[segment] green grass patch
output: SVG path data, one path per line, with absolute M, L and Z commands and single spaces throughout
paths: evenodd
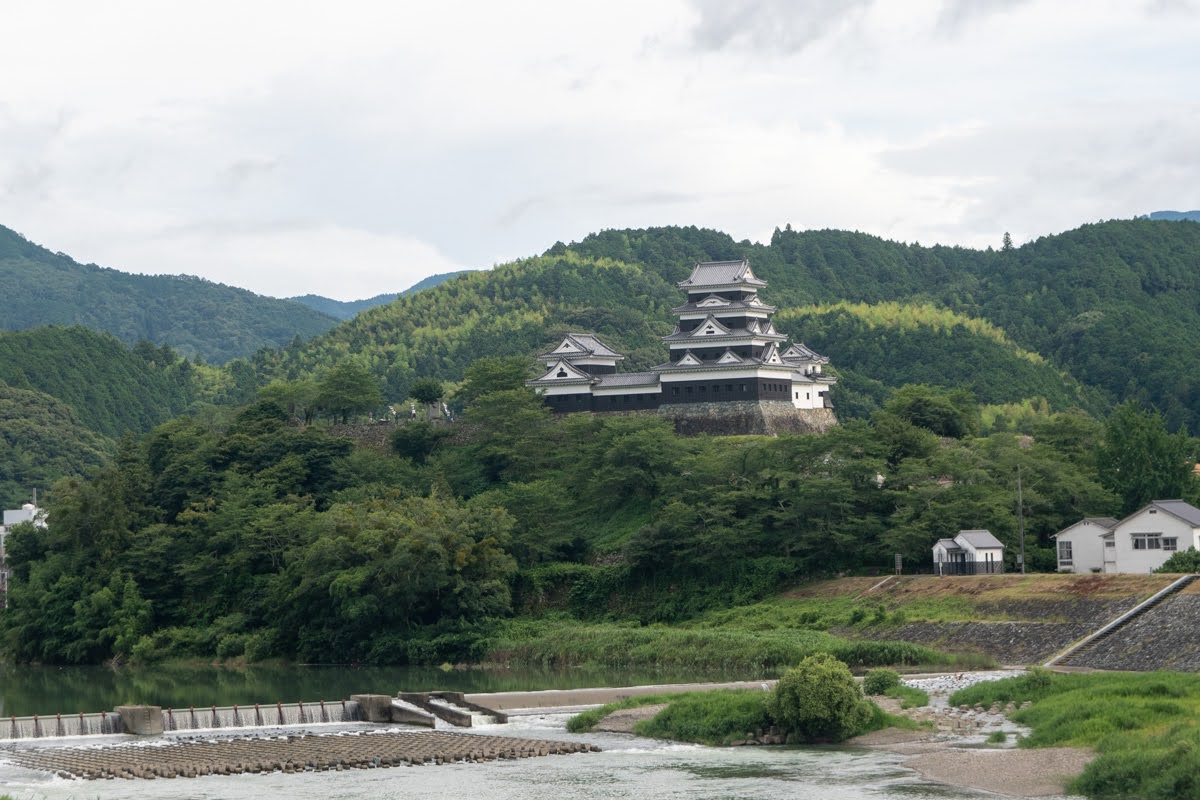
M 1032 705 L 1013 714 L 1014 720 L 1033 729 L 1019 744 L 1031 747 L 1068 745 L 1094 748 L 1099 755 L 1071 786 L 1071 790 L 1096 798 L 1200 800 L 1200 675 L 1173 673 L 1120 673 L 1054 674 L 1038 671 L 1030 675 L 972 686 L 953 694 L 950 703 L 982 704 L 1032 701 Z
M 884 666 L 944 666 L 962 668 L 993 665 L 990 659 L 976 655 L 954 655 L 906 642 L 849 640 L 820 631 L 800 629 L 759 632 L 726 628 L 711 629 L 658 625 L 642 627 L 635 624 L 590 623 L 562 619 L 514 620 L 501 627 L 493 639 L 487 661 L 515 666 L 566 667 L 583 666 L 740 671 L 750 675 L 764 675 L 795 665 L 807 656 L 826 652 L 853 667 Z
M 1007 740 L 1007 733 L 1004 731 L 995 731 L 987 737 L 985 741 L 990 744 L 1004 744 Z
M 773 724 L 767 709 L 768 692 L 743 690 L 720 691 L 691 693 L 670 697 L 668 706 L 651 719 L 636 723 L 634 730 L 637 735 L 714 745 L 722 745 L 753 736 Z
M 926 691 L 901 684 L 890 688 L 885 693 L 886 696 L 899 699 L 901 702 L 901 708 L 906 709 L 923 707 L 929 704 L 929 696 Z
M 775 724 L 767 711 L 767 702 L 771 693 L 752 690 L 718 690 L 714 691 L 632 697 L 587 711 L 570 718 L 566 730 L 575 733 L 587 732 L 613 711 L 650 705 L 669 704 L 651 719 L 638 722 L 633 729 L 637 735 L 712 745 L 725 745 L 755 734 Z M 871 702 L 871 714 L 864 726 L 854 734 L 859 735 L 891 727 L 912 730 L 922 729 L 922 725 L 908 718 L 890 714 Z

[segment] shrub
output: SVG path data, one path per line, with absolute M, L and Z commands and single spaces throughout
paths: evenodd
M 802 741 L 841 741 L 854 735 L 865 727 L 871 718 L 872 710 L 846 665 L 826 653 L 806 657 L 798 666 L 785 673 L 780 679 L 768 702 L 768 711 L 777 724 L 789 730 L 789 735 Z
M 900 684 L 900 674 L 890 669 L 881 668 L 868 671 L 865 675 L 862 688 L 864 693 L 868 695 L 883 695 L 890 689 Z

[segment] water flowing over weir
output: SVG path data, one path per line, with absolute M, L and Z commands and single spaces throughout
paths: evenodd
M 20 740 L 53 737 L 64 737 L 119 734 L 123 731 L 119 715 L 108 712 L 99 713 L 57 714 L 50 716 L 35 715 L 30 717 L 20 717 L 12 716 L 5 720 L 0 720 L 0 739 Z
M 162 709 L 163 731 L 306 725 L 310 724 L 359 722 L 363 719 L 360 704 L 352 700 L 305 702 L 263 705 L 218 707 L 178 709 Z
M 326 723 L 350 723 L 364 720 L 360 704 L 352 700 L 262 704 L 240 706 L 175 709 L 170 708 L 161 710 L 163 731 L 175 731 L 308 725 Z M 0 719 L 0 740 L 16 740 L 120 734 L 126 731 L 119 713 L 115 712 L 41 715 Z

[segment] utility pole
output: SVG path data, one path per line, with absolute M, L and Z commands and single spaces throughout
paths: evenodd
M 1021 468 L 1019 464 L 1017 466 L 1017 504 L 1020 550 L 1019 556 L 1020 570 L 1024 575 L 1026 570 L 1025 563 L 1025 540 L 1021 473 Z

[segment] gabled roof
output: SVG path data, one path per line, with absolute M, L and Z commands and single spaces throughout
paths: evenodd
M 1108 517 L 1086 517 L 1052 535 L 1050 538 L 1055 538 L 1072 530 L 1079 526 L 1089 523 L 1103 529 L 1106 533 L 1099 534 L 1101 538 L 1105 535 L 1111 534 L 1111 529 L 1118 524 L 1118 520 Z
M 609 358 L 616 360 L 623 360 L 624 356 L 612 350 L 592 334 L 571 333 L 566 335 L 560 344 L 552 351 L 539 355 L 538 359 L 546 359 L 560 357 L 580 357 L 589 356 Z
M 681 288 L 738 284 L 745 284 L 759 287 L 766 286 L 766 282 L 754 277 L 747 259 L 732 261 L 698 262 L 689 278 L 676 284 Z
M 703 361 L 695 356 L 690 350 L 687 350 L 673 366 L 703 366 Z
M 573 366 L 569 361 L 564 358 L 557 361 L 542 377 L 525 382 L 527 386 L 546 384 L 566 384 L 591 383 L 595 381 L 595 377 Z
M 714 316 L 711 314 L 692 331 L 687 334 L 691 337 L 701 337 L 714 334 L 709 334 L 704 331 L 711 329 L 715 329 L 720 335 L 729 335 L 733 330 L 722 323 Z
M 782 365 L 783 362 L 778 353 L 778 348 L 775 343 L 769 343 L 764 349 L 760 360 L 765 364 Z
M 782 356 L 785 360 L 795 360 L 812 361 L 820 363 L 828 363 L 829 359 L 816 353 L 802 343 L 797 342 L 788 347 Z
M 990 531 L 984 530 L 961 530 L 955 538 L 963 540 L 976 549 L 997 548 L 1003 548 L 1004 546 Z
M 952 539 L 944 539 L 939 539 L 935 546 L 940 545 L 947 551 L 957 551 L 963 549 Z
M 1132 518 L 1153 507 L 1172 515 L 1188 524 L 1194 528 L 1200 527 L 1200 510 L 1185 501 L 1178 499 L 1155 500 L 1122 520 L 1117 524 L 1122 524 Z
M 717 359 L 717 364 L 741 364 L 746 362 L 746 359 L 727 348 L 723 354 Z

